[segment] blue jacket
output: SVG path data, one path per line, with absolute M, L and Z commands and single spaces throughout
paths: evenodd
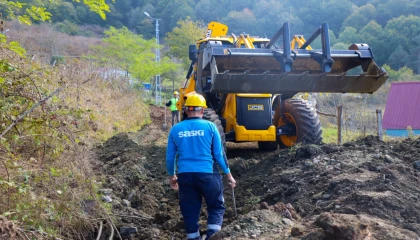
M 226 156 L 223 149 L 220 136 L 215 124 L 209 121 L 198 118 L 189 118 L 177 124 L 172 128 L 169 134 L 166 155 L 166 163 L 168 174 L 171 176 L 175 175 L 176 165 L 175 157 L 178 153 L 178 173 L 191 172 L 211 173 L 215 172 L 214 166 L 215 160 L 220 167 L 223 173 L 227 174 L 231 171 L 228 167 Z

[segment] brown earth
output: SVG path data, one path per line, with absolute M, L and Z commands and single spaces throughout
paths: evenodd
M 269 152 L 258 151 L 255 143 L 235 144 L 228 144 L 228 156 L 231 169 L 238 183 L 235 192 L 238 216 L 234 216 L 232 193 L 231 189 L 225 188 L 226 210 L 223 229 L 211 239 L 411 239 L 420 240 L 420 140 L 406 139 L 401 141 L 383 142 L 372 136 L 341 145 L 309 145 Z M 137 133 L 118 134 L 96 149 L 98 159 L 95 164 L 98 175 L 103 181 L 100 193 L 111 198 L 112 212 L 117 226 L 125 239 L 184 239 L 183 221 L 178 206 L 177 192 L 169 188 L 165 165 L 165 150 L 168 131 L 161 131 L 164 120 L 164 109 L 151 106 L 151 117 L 152 123 Z M 206 214 L 203 209 L 201 216 L 201 224 L 204 232 Z

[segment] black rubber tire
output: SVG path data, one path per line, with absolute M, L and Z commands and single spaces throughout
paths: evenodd
M 259 141 L 258 144 L 258 148 L 263 151 L 276 151 L 278 148 L 278 143 L 276 141 L 272 142 L 268 141 Z
M 310 105 L 308 101 L 301 99 L 288 99 L 283 101 L 283 113 L 291 115 L 294 120 L 296 125 L 297 139 L 295 144 L 299 143 L 308 144 L 320 144 L 322 141 L 322 132 L 320 120 L 315 108 Z M 275 108 L 274 121 L 275 126 L 279 120 L 280 116 L 280 106 L 276 106 Z M 281 149 L 282 148 L 287 148 L 291 147 L 284 144 L 280 138 L 281 137 L 277 137 L 277 141 Z
M 219 132 L 223 148 L 226 154 L 226 145 L 225 134 L 224 129 L 218 115 L 214 110 L 210 108 L 206 108 L 204 111 L 203 118 L 204 119 L 214 123 L 216 126 Z

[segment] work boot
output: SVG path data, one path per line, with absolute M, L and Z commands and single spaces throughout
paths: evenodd
M 190 238 L 187 240 L 202 240 L 201 236 L 199 237 L 190 239 Z
M 206 233 L 207 234 L 202 237 L 206 236 L 205 237 L 205 240 L 209 240 L 211 236 L 215 234 L 217 231 L 212 229 L 208 229 Z

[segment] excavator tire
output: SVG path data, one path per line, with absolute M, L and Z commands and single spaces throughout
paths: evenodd
M 272 142 L 268 141 L 259 141 L 258 144 L 258 148 L 263 151 L 276 151 L 278 148 L 278 143 L 276 141 Z
M 224 129 L 218 115 L 214 110 L 210 108 L 206 108 L 204 111 L 203 119 L 207 120 L 214 123 L 216 126 L 219 132 L 221 139 L 222 145 L 224 149 L 224 150 L 226 154 L 226 145 Z
M 277 141 L 281 149 L 282 148 L 289 148 L 293 146 L 298 143 L 309 144 L 320 144 L 322 141 L 322 132 L 321 125 L 318 114 L 316 112 L 315 108 L 310 105 L 307 100 L 299 99 L 291 99 L 293 98 L 282 101 L 283 108 L 282 110 L 284 117 L 281 116 L 281 112 L 280 105 L 275 106 L 274 120 L 274 124 L 278 127 L 283 125 L 288 124 L 295 127 L 296 133 L 295 135 L 282 135 L 277 137 Z

